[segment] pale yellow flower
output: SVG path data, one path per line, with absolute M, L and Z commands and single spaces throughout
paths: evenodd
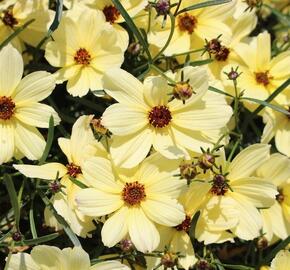
M 282 250 L 278 252 L 273 260 L 272 259 L 270 270 L 286 270 L 290 269 L 290 251 L 288 250 Z
M 290 117 L 282 113 L 269 108 L 265 108 L 263 115 L 263 121 L 265 125 L 261 139 L 261 143 L 269 143 L 274 136 L 276 148 L 279 150 L 278 151 L 290 157 Z M 289 102 L 282 107 L 290 112 L 290 100 L 289 98 Z M 289 97 L 290 98 L 290 94 Z
M 164 52 L 165 55 L 169 55 L 186 52 L 190 50 L 202 48 L 206 39 L 210 40 L 222 34 L 222 39 L 225 40 L 231 36 L 231 29 L 223 22 L 230 17 L 234 10 L 234 0 L 233 2 L 213 7 L 202 8 L 182 13 L 175 17 L 174 33 L 170 43 L 166 50 Z M 142 17 L 136 21 L 140 27 L 147 29 L 147 25 L 150 18 L 151 18 L 150 26 L 150 30 L 148 34 L 148 42 L 153 45 L 157 46 L 159 48 L 163 48 L 167 41 L 171 30 L 171 22 L 169 18 L 167 18 L 166 25 L 163 27 L 164 16 L 157 16 L 155 9 L 152 9 L 151 17 L 149 17 L 149 13 L 144 13 Z M 193 4 L 194 4 L 192 0 L 185 0 L 181 2 L 180 10 Z M 179 0 L 175 0 L 170 3 L 173 4 L 177 4 Z M 176 12 L 174 7 L 171 11 L 172 13 Z
M 276 153 L 276 154 L 271 155 L 270 159 L 260 166 L 257 171 L 257 176 L 262 178 L 272 183 L 276 186 L 279 193 L 276 197 L 275 203 L 268 209 L 262 209 L 260 210 L 263 217 L 263 232 L 268 241 L 272 240 L 274 236 L 276 236 L 281 239 L 287 238 L 290 232 L 290 160 L 286 157 L 280 154 Z
M 205 244 L 215 243 L 219 243 L 227 241 L 232 241 L 233 237 L 236 236 L 242 239 L 249 240 L 259 236 L 262 228 L 262 218 L 260 213 L 257 208 L 271 207 L 275 201 L 275 196 L 277 193 L 276 187 L 265 179 L 260 177 L 256 177 L 254 173 L 265 161 L 269 159 L 269 145 L 261 144 L 254 144 L 241 151 L 231 162 L 227 162 L 221 151 L 217 164 L 222 166 L 222 173 L 218 173 L 207 178 L 209 181 L 193 181 L 190 186 L 189 196 L 187 196 L 187 205 L 192 208 L 187 211 L 195 212 L 201 209 L 201 214 L 197 224 L 196 232 L 196 236 L 199 241 L 204 241 Z
M 13 254 L 6 259 L 6 263 L 5 270 L 18 270 L 22 269 L 37 270 L 60 270 L 58 269 L 67 270 L 107 270 L 111 269 L 118 270 L 129 270 L 129 268 L 117 261 L 107 261 L 96 264 L 92 266 L 90 264 L 90 260 L 89 256 L 81 247 L 67 248 L 60 250 L 59 248 L 52 246 L 40 245 L 33 248 L 30 254 L 24 253 Z
M 66 156 L 68 161 L 67 165 L 65 166 L 60 163 L 49 163 L 40 166 L 30 165 L 14 165 L 14 167 L 27 177 L 38 178 L 48 180 L 55 180 L 57 175 L 61 178 L 60 182 L 64 187 L 63 192 L 59 192 L 54 195 L 51 200 L 56 210 L 68 223 L 73 231 L 78 235 L 85 237 L 95 228 L 91 218 L 80 213 L 76 207 L 75 198 L 76 194 L 81 188 L 72 182 L 69 177 L 77 178 L 79 182 L 86 183 L 85 179 L 83 178 L 82 169 L 87 159 L 96 155 L 103 157 L 107 156 L 106 152 L 103 146 L 95 140 L 90 126 L 90 122 L 93 116 L 81 116 L 75 123 L 72 129 L 72 134 L 70 139 L 64 138 L 60 138 L 57 140 L 62 151 Z M 56 220 L 49 210 L 50 209 L 45 209 L 45 221 L 47 225 L 53 227 L 57 230 L 61 229 L 61 225 Z
M 211 146 L 212 141 L 210 137 L 213 132 L 218 131 L 226 125 L 232 113 L 231 107 L 227 105 L 223 97 L 208 92 L 208 78 L 206 70 L 202 68 L 187 67 L 173 75 L 174 80 L 177 84 L 176 87 L 169 86 L 167 80 L 159 76 L 147 77 L 143 84 L 137 79 L 126 71 L 116 69 L 107 72 L 105 78 L 105 86 L 107 93 L 120 103 L 114 104 L 107 108 L 102 117 L 102 124 L 110 130 L 113 134 L 113 141 L 110 148 L 112 158 L 116 165 L 129 168 L 134 166 L 141 162 L 147 155 L 152 145 L 156 151 L 170 159 L 174 159 L 182 157 L 187 154 L 187 150 L 201 152 L 200 147 L 206 148 Z M 181 73 L 184 73 L 183 83 L 181 81 Z M 172 100 L 172 92 L 176 98 Z
M 92 188 L 84 189 L 80 190 L 76 197 L 76 201 L 79 209 L 83 214 L 93 217 L 97 217 L 109 215 L 109 219 L 106 220 L 101 231 L 102 240 L 105 246 L 112 247 L 125 238 L 128 234 L 137 250 L 144 252 L 150 252 L 157 248 L 160 237 L 155 224 L 160 224 L 166 226 L 175 226 L 179 224 L 184 220 L 185 216 L 183 208 L 176 199 L 185 183 L 173 176 L 174 172 L 171 168 L 173 161 L 168 161 L 157 153 L 148 158 L 138 167 L 128 170 L 121 169 L 117 167 L 113 168 L 111 162 L 107 159 L 94 157 L 87 161 L 83 167 L 83 173 L 86 180 Z
M 12 40 L 18 50 L 24 45 L 23 41 L 33 46 L 36 46 L 43 39 L 47 32 L 49 27 L 51 24 L 54 17 L 54 11 L 48 9 L 48 1 L 36 0 L 19 0 L 17 1 L 10 1 L 8 6 L 4 1 L 4 4 L 0 6 L 0 32 L 3 33 L 1 39 L 7 38 L 19 27 L 23 26 L 24 24 L 32 19 L 36 19 L 29 26 L 16 37 L 16 41 Z
M 104 72 L 112 68 L 120 67 L 123 61 L 123 50 L 116 44 L 117 38 L 116 33 L 113 27 L 105 21 L 104 15 L 99 11 L 92 10 L 88 8 L 73 20 L 69 17 L 80 13 L 73 10 L 68 12 L 62 19 L 58 28 L 53 34 L 53 41 L 48 42 L 45 49 L 45 57 L 49 63 L 53 66 L 62 68 L 55 73 L 59 82 L 68 81 L 66 87 L 68 92 L 74 96 L 83 96 L 87 94 L 89 90 L 103 90 L 103 84 L 102 80 Z
M 264 32 L 251 40 L 250 44 L 244 43 L 239 43 L 236 45 L 235 52 L 240 56 L 244 64 L 239 66 L 239 72 L 242 72 L 238 79 L 238 87 L 240 91 L 244 91 L 244 96 L 264 100 L 271 94 L 284 82 L 289 78 L 290 72 L 288 66 L 290 59 L 290 52 L 286 51 L 271 59 L 271 46 L 270 33 Z M 274 99 L 281 104 L 285 104 L 289 98 L 286 93 L 289 92 L 290 88 L 288 87 Z M 229 81 L 227 76 L 222 72 L 222 79 L 227 86 L 232 88 L 233 93 L 233 85 L 231 81 Z M 245 104 L 251 109 L 257 107 L 256 103 L 253 104 L 247 101 Z M 228 72 L 230 71 L 230 66 L 226 66 L 222 71 Z
M 23 74 L 23 60 L 19 52 L 9 44 L 0 51 L 0 147 L 1 151 L 0 158 L 0 164 L 10 161 L 13 156 L 21 157 L 26 156 L 28 159 L 35 160 L 39 159 L 43 153 L 46 143 L 43 137 L 36 127 L 43 128 L 48 128 L 50 116 L 53 116 L 55 125 L 59 123 L 60 119 L 52 107 L 38 102 L 51 94 L 55 86 L 55 79 L 50 73 L 43 71 L 34 72 L 21 79 Z

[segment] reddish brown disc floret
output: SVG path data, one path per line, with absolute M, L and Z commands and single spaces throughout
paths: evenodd
M 274 78 L 268 74 L 270 73 L 267 71 L 265 72 L 259 72 L 255 73 L 255 78 L 257 83 L 260 84 L 264 84 L 262 85 L 267 86 L 270 82 L 271 78 L 272 79 Z
M 15 108 L 15 104 L 11 98 L 9 97 L 4 96 L 0 97 L 0 119 L 4 120 L 8 120 L 13 116 Z
M 85 65 L 85 66 L 89 65 L 91 60 L 91 56 L 88 51 L 84 48 L 81 48 L 75 53 L 74 60 L 77 64 Z
M 191 219 L 190 217 L 186 215 L 186 217 L 182 223 L 175 227 L 176 230 L 179 231 L 183 231 L 188 232 L 190 228 L 191 223 Z
M 187 32 L 191 35 L 196 27 L 197 21 L 196 17 L 195 17 L 191 15 L 186 12 L 185 14 L 179 16 L 178 19 L 178 26 L 181 32 Z
M 18 24 L 18 20 L 13 16 L 12 8 L 9 8 L 3 12 L 2 19 L 3 23 L 8 26 L 12 27 Z
M 105 6 L 105 9 L 104 7 L 103 12 L 106 18 L 106 21 L 111 23 L 112 24 L 119 18 L 120 14 L 119 10 L 114 6 L 112 5 L 108 6 Z
M 161 128 L 165 127 L 171 122 L 172 118 L 171 113 L 168 107 L 166 106 L 160 105 L 162 106 L 156 106 L 152 108 L 148 115 L 149 122 L 153 127 L 157 128 Z
M 212 186 L 211 190 L 210 190 L 212 194 L 220 196 L 222 195 L 222 196 L 227 192 L 229 188 L 225 178 L 223 175 L 215 175 Z
M 67 165 L 66 164 L 67 171 L 68 169 L 68 174 L 72 177 L 77 177 L 77 175 L 82 173 L 81 168 L 80 166 L 73 164 L 75 163 L 71 163 Z
M 143 184 L 142 184 L 137 181 L 129 183 L 127 183 L 125 185 L 122 192 L 122 197 L 125 202 L 131 206 L 133 206 L 138 204 L 146 198 L 145 188 Z

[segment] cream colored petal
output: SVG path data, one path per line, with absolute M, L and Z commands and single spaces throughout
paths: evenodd
M 9 44 L 3 48 L 0 52 L 0 71 L 1 69 L 0 76 L 0 96 L 11 96 L 15 89 L 19 83 L 23 74 L 23 61 L 21 55 L 12 45 Z
M 16 89 L 14 94 L 13 95 L 13 99 L 16 103 L 29 102 L 31 101 L 36 102 L 43 100 L 51 94 L 55 87 L 55 77 L 49 73 L 45 71 L 39 71 L 31 73 L 23 78 Z
M 184 257 L 180 257 L 178 260 L 179 264 L 185 269 L 189 269 L 191 267 L 197 262 L 197 258 L 195 256 L 194 250 L 189 235 L 185 232 L 181 231 L 183 232 L 176 232 L 174 235 L 172 240 L 170 244 L 170 250 L 174 251 L 175 252 L 180 252 L 180 255 L 186 256 Z
M 15 145 L 21 153 L 23 153 L 28 159 L 35 160 L 39 159 L 42 155 L 44 151 L 46 143 L 43 137 L 38 130 L 34 127 L 29 126 L 21 123 L 20 122 L 16 122 L 15 135 Z
M 234 48 L 235 51 L 240 58 L 241 56 L 241 58 L 246 66 L 250 68 L 251 71 L 254 71 L 256 67 L 256 53 L 254 49 L 248 44 L 240 42 L 241 43 L 236 44 Z
M 263 121 L 265 124 L 261 138 L 261 143 L 269 143 L 271 140 L 275 135 L 277 128 L 277 120 L 274 113 L 273 114 L 272 110 L 265 110 L 263 114 Z
M 68 79 L 67 85 L 66 88 L 69 94 L 70 94 L 75 97 L 77 96 L 80 97 L 84 96 L 89 92 L 90 88 L 90 79 L 87 72 L 86 73 L 86 68 L 81 68 L 78 73 L 74 76 Z
M 48 180 L 55 180 L 58 175 L 59 179 L 67 173 L 67 168 L 63 165 L 59 163 L 46 163 L 48 164 L 40 165 L 41 166 L 33 165 L 18 165 L 14 164 L 13 167 L 27 177 L 34 178 L 38 178 Z
M 106 90 L 107 94 L 108 94 L 118 101 L 118 102 L 137 107 L 146 108 L 144 101 L 143 94 L 143 85 L 139 80 L 129 73 L 123 70 L 115 68 L 116 69 L 111 69 L 105 74 L 104 79 L 104 86 Z
M 256 66 L 257 72 L 264 72 L 268 70 L 269 70 L 270 66 L 271 54 L 271 38 L 269 33 L 265 32 L 261 33 L 257 36 L 257 47 L 256 62 L 257 63 Z
M 64 154 L 65 154 L 67 158 L 69 163 L 73 162 L 73 160 L 71 150 L 71 143 L 70 139 L 64 138 L 58 138 L 58 142 L 59 146 Z
M 138 250 L 145 253 L 146 252 L 151 252 L 155 249 L 156 249 L 159 243 L 160 239 L 159 233 L 158 232 L 154 224 L 150 221 L 141 208 L 131 208 L 129 213 L 128 214 L 128 224 L 129 234 L 132 241 L 137 250 Z
M 288 123 L 282 128 L 278 129 L 275 138 L 275 143 L 278 150 L 279 151 L 284 154 L 290 157 L 290 123 Z
M 112 213 L 120 208 L 125 203 L 121 198 L 121 194 L 116 194 L 108 193 L 98 190 L 94 188 L 89 188 L 87 189 L 83 189 L 79 191 L 76 195 L 76 202 L 79 210 L 84 214 L 89 216 L 96 217 L 106 215 Z
M 281 154 L 277 153 L 271 155 L 269 159 L 262 164 L 257 170 L 257 174 L 258 176 L 266 179 L 270 182 L 275 184 L 277 186 L 281 185 L 289 179 L 290 171 L 290 163 L 289 159 L 285 156 Z
M 0 164 L 10 161 L 13 156 L 15 148 L 15 144 L 14 140 L 15 136 L 14 125 L 11 123 L 6 123 L 2 121 L 0 123 L 0 147 L 1 151 L 0 156 Z
M 85 269 L 83 270 L 89 269 L 90 265 L 90 259 L 88 254 L 80 247 L 76 247 L 72 248 L 66 248 L 62 250 L 62 255 L 64 260 L 63 263 L 63 269 L 67 269 L 74 270 Z
M 270 148 L 270 145 L 264 144 L 254 144 L 250 146 L 241 151 L 234 159 L 230 164 L 228 171 L 229 171 L 229 175 L 226 177 L 232 181 L 246 177 L 247 177 L 254 173 L 257 168 L 264 162 L 271 157 L 269 152 Z
M 182 53 L 186 52 L 190 50 L 191 41 L 190 36 L 187 32 L 185 33 L 178 31 L 178 30 L 176 27 L 172 38 L 170 42 L 168 47 L 165 49 L 164 54 L 164 55 L 169 56 L 171 56 L 175 54 Z M 167 36 L 166 43 L 167 41 L 169 36 Z M 157 35 L 157 39 L 158 37 L 162 38 L 161 37 Z M 164 44 L 162 47 L 166 44 L 164 42 Z M 158 35 L 160 33 L 159 31 Z
M 115 30 L 117 38 L 117 43 L 119 47 L 120 47 L 122 51 L 125 51 L 128 47 L 129 43 L 129 39 L 128 32 L 121 26 L 117 24 L 114 24 L 113 26 Z
M 16 254 L 12 254 L 9 258 L 9 255 L 6 260 L 6 264 L 5 269 L 8 270 L 40 270 L 40 268 L 33 260 L 30 254 L 24 253 L 18 253 Z
M 247 198 L 246 198 L 238 194 L 234 192 L 233 191 L 232 196 L 235 201 L 235 205 L 232 206 L 237 209 L 239 212 L 239 222 L 237 226 L 231 230 L 236 236 L 242 239 L 247 240 L 251 240 L 259 236 L 260 235 L 260 231 L 262 228 L 262 219 L 261 215 L 257 209 L 250 203 L 248 202 Z
M 231 187 L 235 193 L 237 193 L 246 197 L 247 201 L 254 205 L 255 207 L 260 208 L 266 208 L 271 206 L 274 204 L 277 193 L 278 194 L 276 186 L 271 183 L 255 177 L 247 177 L 249 178 L 245 178 L 234 181 L 231 185 Z
M 160 76 L 150 76 L 145 79 L 143 83 L 144 85 L 144 97 L 149 107 L 153 107 L 162 105 L 165 106 L 167 105 L 169 97 L 168 94 L 168 85 L 167 80 Z
M 90 185 L 91 186 L 101 190 L 105 192 L 115 193 L 116 194 L 120 193 L 122 186 L 118 185 L 115 179 L 112 168 L 112 165 L 110 161 L 104 158 L 98 157 L 92 157 L 85 162 L 82 169 L 84 178 Z
M 281 53 L 277 56 L 272 59 L 270 65 L 271 63 L 270 74 L 276 79 L 283 78 L 287 76 L 289 76 L 289 69 L 290 55 L 290 51 L 286 51 Z
M 176 226 L 180 224 L 184 221 L 185 217 L 183 206 L 177 202 L 177 200 L 169 198 L 170 197 L 159 194 L 153 195 L 149 193 L 146 197 L 145 201 L 141 203 L 141 207 L 148 218 L 156 223 L 166 226 L 172 226 L 170 227 Z
M 290 251 L 288 250 L 280 250 L 276 255 L 274 259 L 272 260 L 271 265 L 271 270 L 286 270 L 290 268 Z
M 270 243 L 273 238 L 273 233 L 271 217 L 269 213 L 269 209 L 261 209 L 260 212 L 262 217 L 263 225 L 262 232 L 264 237 L 265 237 Z
M 146 157 L 149 152 L 153 142 L 153 137 L 150 129 L 144 129 L 140 131 L 131 135 L 125 136 L 124 137 L 118 136 L 114 136 L 111 146 L 110 150 L 114 163 L 118 166 L 126 168 L 131 168 L 135 166 L 141 162 Z
M 124 265 L 117 261 L 105 261 L 96 264 L 90 267 L 89 270 L 113 270 L 111 269 L 118 270 L 129 270 L 129 268 L 125 265 Z
M 68 66 L 67 66 L 60 69 L 56 71 L 53 75 L 55 76 L 57 84 L 60 84 L 68 80 L 69 79 L 79 76 L 80 76 L 81 68 L 83 68 L 79 65 L 73 64 Z
M 106 109 L 102 116 L 102 124 L 107 128 L 115 135 L 122 136 L 134 133 L 145 127 L 148 123 L 148 112 L 143 110 L 139 108 L 126 105 L 119 103 L 110 106 Z
M 124 206 L 116 212 L 107 220 L 105 222 L 101 232 L 102 240 L 105 246 L 112 247 L 122 240 L 126 235 L 128 232 L 128 227 L 127 222 L 128 216 L 130 209 L 125 206 Z
M 31 256 L 35 263 L 39 266 L 41 270 L 57 270 L 61 269 L 63 264 L 64 258 L 63 258 L 61 250 L 58 248 L 53 246 L 39 245 L 35 247 L 34 247 L 31 252 Z
M 49 126 L 49 121 L 51 116 L 52 116 L 54 121 L 54 125 L 58 125 L 60 123 L 60 119 L 57 113 L 52 107 L 45 104 L 38 103 L 34 102 L 29 102 L 29 103 L 17 106 L 17 103 L 16 106 L 15 117 L 22 122 L 28 125 L 29 125 L 42 128 L 48 128 Z
M 174 140 L 173 133 L 170 127 L 168 128 L 164 128 L 159 130 L 157 129 L 154 130 L 153 142 L 153 146 L 155 150 L 164 156 L 169 159 L 177 159 L 182 158 L 188 154 L 182 148 L 178 146 Z

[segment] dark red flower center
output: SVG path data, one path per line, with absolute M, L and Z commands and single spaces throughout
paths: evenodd
M 15 104 L 11 98 L 10 97 L 2 96 L 0 98 L 0 119 L 4 120 L 8 120 L 13 116 L 15 108 Z
M 68 169 L 68 174 L 73 177 L 77 177 L 79 173 L 80 174 L 82 173 L 81 168 L 80 166 L 74 164 L 74 163 L 70 163 L 66 165 L 67 171 Z
M 176 230 L 179 231 L 183 231 L 188 232 L 191 224 L 191 219 L 190 217 L 186 215 L 186 217 L 182 223 L 175 227 Z
M 114 6 L 112 5 L 108 6 L 105 6 L 105 9 L 104 7 L 103 12 L 106 18 L 106 21 L 111 23 L 112 24 L 119 18 L 120 14 L 119 10 Z
M 268 74 L 270 73 L 267 71 L 265 72 L 256 72 L 255 75 L 256 82 L 259 84 L 264 84 L 262 85 L 267 86 L 270 82 L 271 78 L 272 79 L 274 78 Z
M 134 182 L 126 183 L 123 189 L 122 193 L 122 197 L 124 201 L 128 204 L 132 206 L 137 204 L 141 204 L 139 203 L 146 198 L 145 188 L 143 184 L 142 184 L 137 181 Z
M 219 195 L 218 196 L 222 195 L 222 196 L 228 191 L 229 187 L 225 178 L 223 175 L 218 174 L 217 176 L 216 174 L 213 180 L 212 185 L 210 192 L 215 195 Z
M 12 27 L 18 24 L 18 20 L 13 16 L 12 7 L 10 8 L 6 9 L 8 10 L 3 11 L 2 16 L 2 20 L 5 25 Z
M 160 105 L 162 106 L 156 106 L 152 108 L 148 115 L 149 122 L 153 127 L 158 128 L 162 128 L 167 126 L 170 122 L 172 118 L 171 113 L 168 107 L 166 106 Z
M 84 48 L 81 48 L 75 53 L 74 60 L 77 64 L 85 65 L 85 66 L 90 64 L 91 58 L 91 56 L 88 51 Z
M 197 25 L 197 21 L 196 17 L 193 16 L 187 13 L 184 14 L 179 16 L 178 19 L 178 26 L 180 30 L 180 31 L 185 32 L 189 32 L 187 33 L 192 34 Z
M 283 193 L 282 189 L 278 189 L 278 194 L 276 195 L 276 199 L 280 204 L 284 201 L 285 197 Z

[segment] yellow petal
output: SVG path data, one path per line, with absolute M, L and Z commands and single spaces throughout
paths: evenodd
M 24 253 L 19 253 L 17 254 L 12 254 L 10 258 L 9 257 L 5 260 L 7 261 L 6 264 L 5 269 L 10 270 L 19 270 L 23 269 L 32 270 L 39 270 L 41 269 L 33 260 L 30 254 Z
M 276 255 L 271 264 L 271 270 L 288 270 L 290 267 L 290 251 L 288 250 L 280 250 Z
M 0 158 L 0 164 L 10 161 L 13 156 L 15 148 L 14 135 L 15 137 L 14 127 L 12 123 L 6 123 L 2 121 L 0 123 L 0 147 L 1 151 Z

